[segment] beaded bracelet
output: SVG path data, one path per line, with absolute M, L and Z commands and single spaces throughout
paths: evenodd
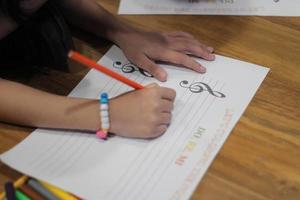
M 96 133 L 97 136 L 101 139 L 106 139 L 107 137 L 108 130 L 110 126 L 109 120 L 109 116 L 108 107 L 109 109 L 108 102 L 109 102 L 108 95 L 107 93 L 102 93 L 100 96 L 99 100 L 100 102 L 100 107 L 99 111 L 100 111 L 101 127 L 103 129 L 98 130 Z

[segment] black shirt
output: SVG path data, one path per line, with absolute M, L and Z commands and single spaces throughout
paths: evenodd
M 52 67 L 56 69 L 67 71 L 67 56 L 68 52 L 73 46 L 71 35 L 62 13 L 61 11 L 54 1 L 49 1 L 44 5 L 34 14 L 28 19 L 22 22 L 17 29 L 5 38 L 0 41 L 0 70 L 1 74 L 6 71 L 23 70 L 27 68 L 43 66 Z

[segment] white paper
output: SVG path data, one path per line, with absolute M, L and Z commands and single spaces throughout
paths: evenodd
M 201 74 L 185 69 L 163 65 L 169 74 L 167 83 L 158 83 L 164 86 L 174 88 L 177 92 L 172 122 L 167 132 L 162 136 L 153 140 L 143 140 L 114 137 L 104 141 L 97 139 L 95 134 L 91 134 L 69 131 L 69 132 L 38 129 L 31 134 L 22 142 L 12 149 L 1 156 L 1 160 L 8 165 L 26 174 L 51 183 L 86 199 L 130 200 L 141 199 L 188 199 L 225 141 L 234 126 L 246 108 L 268 72 L 268 68 L 261 67 L 256 65 L 216 55 L 216 59 L 213 63 L 198 59 L 201 63 L 207 67 L 207 73 Z M 131 89 L 117 81 L 110 78 L 97 71 L 91 70 L 71 93 L 73 97 L 97 98 L 100 91 L 106 91 L 112 97 Z M 99 62 L 104 65 L 122 74 L 121 68 L 129 70 L 128 62 L 120 50 L 114 45 Z M 142 75 L 138 70 L 131 73 L 122 73 L 128 77 L 144 85 L 156 80 Z M 179 86 L 181 81 L 188 81 L 188 85 L 194 83 L 193 87 L 187 88 Z M 209 92 L 207 88 L 196 82 L 202 82 L 209 85 L 213 91 Z
M 196 3 L 189 3 L 188 0 L 120 0 L 119 14 L 182 14 L 205 15 L 250 15 L 273 16 L 300 16 L 300 0 L 200 0 Z

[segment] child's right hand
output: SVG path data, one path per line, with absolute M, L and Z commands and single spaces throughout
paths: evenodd
M 161 87 L 156 84 L 150 84 L 143 89 L 127 93 L 110 100 L 110 127 L 109 131 L 118 135 L 126 137 L 145 138 L 152 138 L 157 137 L 163 134 L 167 129 L 171 121 L 171 113 L 173 109 L 173 105 L 176 94 L 176 92 L 172 89 Z

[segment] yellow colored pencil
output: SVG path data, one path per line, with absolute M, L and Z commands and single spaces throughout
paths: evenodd
M 17 188 L 18 188 L 24 184 L 25 184 L 25 183 L 28 179 L 28 177 L 27 176 L 23 176 L 21 177 L 16 181 L 14 183 L 14 187 Z
M 39 181 L 44 187 L 50 191 L 59 198 L 61 199 L 74 200 L 78 200 L 77 198 L 70 194 L 54 186 L 49 184 L 42 181 Z
M 5 192 L 2 192 L 0 195 L 0 200 L 3 200 L 5 196 Z

